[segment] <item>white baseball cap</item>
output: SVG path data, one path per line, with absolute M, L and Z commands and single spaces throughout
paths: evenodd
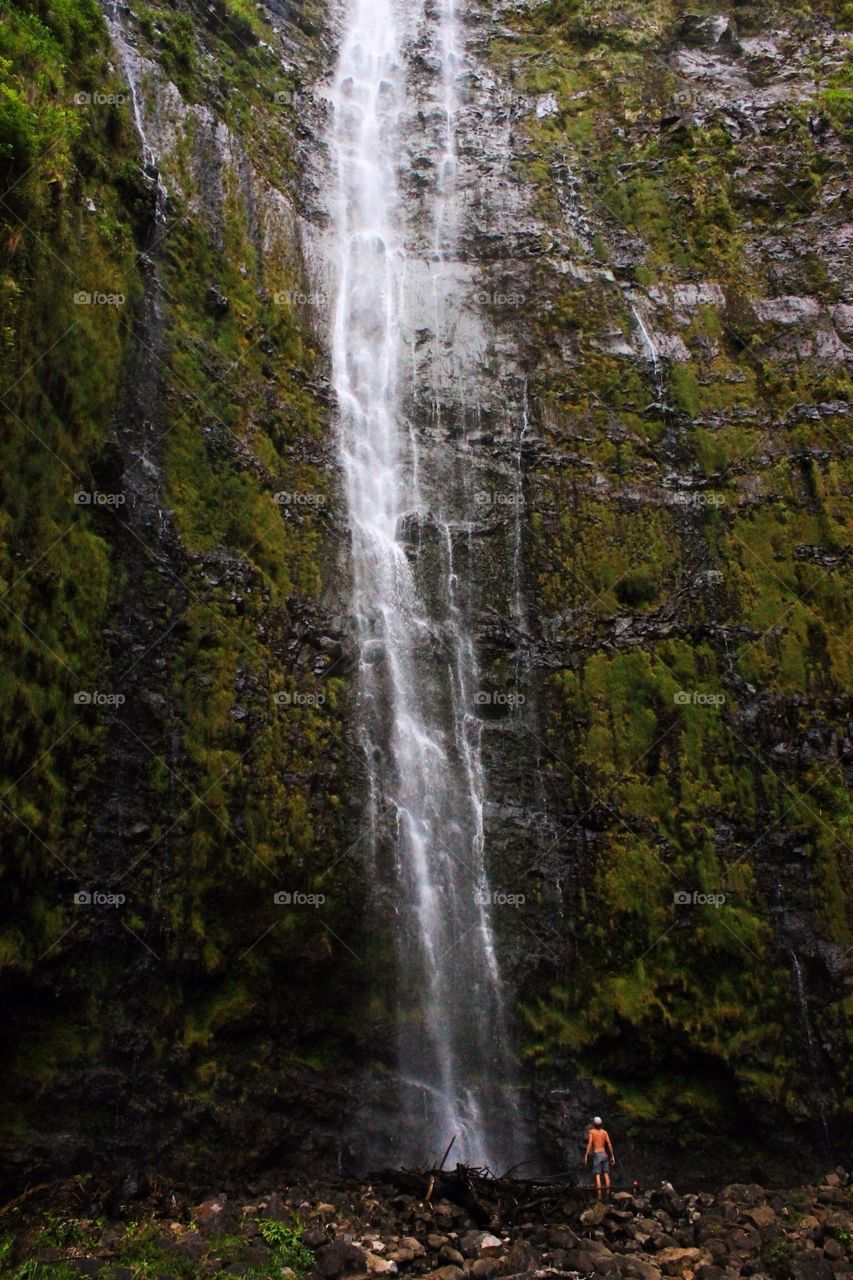
M 594 1125 L 595 1124 L 601 1124 L 603 1119 L 599 1116 L 595 1116 L 593 1120 Z

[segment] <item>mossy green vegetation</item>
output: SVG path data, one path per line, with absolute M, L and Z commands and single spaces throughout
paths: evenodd
M 4 632 L 0 992 L 4 1001 L 3 1121 L 22 1145 L 52 1127 L 55 1090 L 104 1061 L 120 1062 L 112 1081 L 136 1076 L 159 1108 L 162 1133 L 192 1095 L 193 1133 L 179 1153 L 182 1161 L 214 1145 L 226 1119 L 222 1091 L 243 1107 L 291 1062 L 329 1064 L 348 1041 L 354 983 L 346 960 L 336 965 L 334 937 L 352 913 L 354 864 L 347 860 L 319 881 L 346 842 L 342 720 L 347 690 L 337 651 L 318 645 L 334 495 L 324 463 L 325 410 L 312 389 L 315 363 L 302 266 L 287 209 L 293 117 L 289 91 L 256 6 L 233 0 L 204 6 L 149 4 L 129 16 L 149 93 L 167 92 L 175 141 L 158 161 L 170 194 L 156 227 L 154 177 L 143 171 L 128 87 L 95 0 L 21 0 L 0 14 L 0 312 L 3 409 L 0 623 Z M 199 182 L 198 146 L 207 108 L 233 128 L 233 150 L 204 156 L 213 191 Z M 89 1111 L 80 1090 L 65 1120 L 99 1142 L 109 1138 L 110 1109 Z M 95 911 L 73 900 L 78 889 L 122 892 L 122 910 Z M 323 912 L 275 902 L 276 892 L 323 892 Z M 125 1046 L 139 1035 L 140 1049 L 129 1066 Z M 100 705 L 97 692 L 125 701 Z
M 10 1280 L 65 1280 L 78 1274 L 79 1259 L 100 1254 L 100 1272 L 107 1280 L 132 1274 L 142 1280 L 168 1274 L 179 1280 L 189 1280 L 203 1271 L 215 1280 L 229 1276 L 244 1280 L 283 1280 L 292 1275 L 300 1277 L 313 1267 L 315 1257 L 302 1241 L 303 1225 L 297 1220 L 289 1223 L 267 1218 L 255 1219 L 254 1230 L 237 1229 L 200 1235 L 194 1221 L 167 1224 L 145 1215 L 132 1216 L 122 1224 L 109 1224 L 105 1218 L 80 1217 L 50 1209 L 38 1219 L 11 1224 L 15 1229 L 0 1241 L 0 1274 Z M 102 1255 L 104 1235 L 109 1230 L 108 1257 Z M 46 1260 L 51 1253 L 66 1255 L 58 1260 Z M 189 1242 L 189 1248 L 182 1249 L 182 1242 Z
M 304 1229 L 300 1223 L 290 1224 L 270 1219 L 261 1219 L 258 1223 L 260 1234 L 273 1251 L 274 1259 L 273 1266 L 280 1274 L 285 1268 L 300 1276 L 313 1269 L 315 1261 L 314 1255 L 302 1241 Z
M 809 731 L 831 743 L 849 683 L 849 468 L 843 457 L 841 424 L 851 385 L 844 361 L 823 357 L 814 345 L 815 303 L 774 323 L 761 301 L 782 292 L 808 294 L 827 313 L 838 298 L 838 283 L 814 249 L 798 250 L 796 282 L 780 286 L 760 237 L 792 237 L 812 218 L 834 218 L 839 151 L 825 128 L 842 129 L 846 78 L 835 58 L 808 64 L 813 101 L 785 103 L 766 132 L 723 118 L 673 57 L 688 10 L 684 4 L 590 6 L 576 0 L 552 0 L 515 15 L 513 35 L 492 40 L 492 60 L 522 95 L 553 95 L 542 112 L 528 112 L 518 168 L 538 217 L 563 238 L 540 259 L 530 323 L 537 366 L 531 382 L 552 467 L 532 469 L 529 559 L 540 619 L 566 664 L 547 678 L 549 791 L 567 832 L 568 905 L 552 946 L 526 1000 L 529 1057 L 545 1071 L 578 1072 L 611 1095 L 640 1128 L 663 1114 L 679 1118 L 685 1134 L 733 1131 L 749 1112 L 803 1119 L 812 1105 L 782 915 L 785 907 L 804 911 L 828 946 L 851 944 L 842 883 L 849 874 L 849 811 L 838 754 L 828 747 L 806 762 L 795 744 Z M 678 341 L 655 364 L 629 356 L 633 303 Z M 792 47 L 821 39 L 840 7 L 786 9 Z M 843 1075 L 843 1007 L 839 987 L 811 1011 Z M 779 27 L 771 7 L 749 3 L 732 12 L 738 32 L 747 37 Z M 843 1107 L 843 1082 L 828 1103 Z
M 126 316 L 140 294 L 132 232 L 114 181 L 118 159 L 132 152 L 133 136 L 126 116 L 113 102 L 122 84 L 108 66 L 106 38 L 97 4 L 81 3 L 10 5 L 0 18 L 4 82 L 10 94 L 24 93 L 38 133 L 7 135 L 0 171 L 4 193 L 2 206 L 3 354 L 0 392 L 6 425 L 2 436 L 2 625 L 5 660 L 2 680 L 4 874 L 6 903 L 0 948 L 7 973 L 25 973 L 68 929 L 67 897 L 57 898 L 56 875 L 82 831 L 83 818 L 73 800 L 91 776 L 102 730 L 82 716 L 75 695 L 90 688 L 104 656 L 99 634 L 108 605 L 113 568 L 107 533 L 113 515 L 78 500 L 93 489 L 91 464 L 108 430 L 115 386 L 121 382 L 126 342 Z M 99 83 L 107 103 L 93 111 L 87 84 Z

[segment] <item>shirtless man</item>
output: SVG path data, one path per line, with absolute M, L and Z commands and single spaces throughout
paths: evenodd
M 609 1134 L 603 1127 L 601 1117 L 596 1116 L 588 1134 L 588 1141 L 584 1159 L 587 1165 L 591 1156 L 597 1199 L 603 1199 L 610 1192 L 610 1173 L 611 1163 L 615 1168 L 616 1160 Z

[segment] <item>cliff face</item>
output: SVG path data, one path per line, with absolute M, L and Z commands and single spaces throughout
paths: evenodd
M 334 900 L 287 906 L 273 895 L 324 895 L 323 873 L 347 848 L 349 755 L 344 736 L 336 484 L 300 249 L 294 88 L 318 41 L 309 10 L 259 18 L 252 6 L 119 8 L 108 14 L 76 2 L 11 6 L 0 29 L 15 72 L 2 117 L 4 296 L 3 616 L 5 655 L 3 825 L 4 1150 L 12 1178 L 103 1160 L 155 1158 L 185 1168 L 220 1148 L 245 1150 L 250 1164 L 304 1139 L 321 1145 L 331 1103 L 313 1081 L 352 1045 L 351 1000 L 360 988 L 334 935 L 359 903 L 360 884 L 339 865 Z M 265 38 L 282 26 L 275 57 Z
M 675 5 L 612 8 L 551 4 L 473 18 L 474 38 L 495 70 L 496 85 L 481 77 L 475 102 L 484 137 L 506 121 L 511 182 L 526 192 L 525 219 L 491 223 L 481 254 L 499 325 L 523 337 L 529 412 L 519 444 L 523 473 L 526 624 L 502 635 L 506 655 L 524 655 L 540 708 L 520 766 L 542 771 L 547 824 L 537 823 L 538 854 L 532 871 L 508 882 L 529 901 L 505 916 L 515 944 L 532 1060 L 552 1069 L 562 1091 L 555 1119 L 581 1121 L 590 1101 L 620 1106 L 627 1129 L 647 1142 L 662 1115 L 692 1144 L 734 1134 L 767 1153 L 797 1125 L 820 1143 L 845 1102 L 844 974 L 849 973 L 845 778 L 849 769 L 845 493 L 850 355 L 843 135 L 850 109 L 832 12 L 776 12 L 760 5 L 697 14 Z M 564 1088 L 577 1072 L 595 1091 Z
M 745 5 L 697 14 L 677 5 L 469 7 L 467 101 L 459 123 L 463 249 L 448 278 L 459 304 L 446 343 L 446 373 L 412 407 L 434 473 L 463 440 L 467 473 L 455 495 L 483 669 L 488 838 L 501 946 L 519 997 L 518 1024 L 546 1150 L 560 1159 L 563 1124 L 579 1122 L 590 1102 L 614 1106 L 639 1143 L 668 1116 L 688 1142 L 749 1162 L 749 1146 L 837 1125 L 844 1099 L 843 980 L 849 970 L 844 785 L 849 759 L 844 510 L 851 298 L 845 268 L 843 134 L 848 115 L 838 11 Z M 323 277 L 303 261 L 323 234 L 322 82 L 334 37 L 313 5 L 156 4 L 102 11 L 83 0 L 11 4 L 0 20 L 2 284 L 4 742 L 1 943 L 6 1181 L 103 1162 L 151 1161 L 198 1178 L 223 1154 L 234 1173 L 268 1163 L 330 1163 L 345 1151 L 361 1073 L 389 1063 L 390 909 L 368 896 L 357 843 L 362 771 L 348 701 L 346 545 L 325 378 Z M 413 201 L 434 180 L 414 101 L 406 196 Z M 414 291 L 409 311 L 421 347 L 437 342 Z M 453 382 L 460 345 L 478 372 L 463 389 Z M 406 53 L 431 77 L 429 47 Z

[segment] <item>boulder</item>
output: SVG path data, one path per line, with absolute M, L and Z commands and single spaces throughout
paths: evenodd
M 226 314 L 230 306 L 229 300 L 225 294 L 216 285 L 212 285 L 207 289 L 204 302 L 205 310 L 212 316 L 220 318 Z
M 608 1207 L 603 1201 L 598 1201 L 582 1212 L 579 1219 L 584 1226 L 599 1226 L 603 1221 L 608 1211 Z
M 665 1275 L 684 1277 L 694 1275 L 699 1266 L 711 1261 L 710 1255 L 697 1248 L 670 1247 L 659 1252 L 656 1257 L 656 1262 Z
M 757 1184 L 736 1184 L 728 1184 L 720 1193 L 719 1198 L 721 1202 L 729 1201 L 737 1204 L 756 1205 L 765 1201 L 766 1195 L 764 1188 Z
M 231 1226 L 235 1220 L 235 1215 L 230 1205 L 226 1194 L 221 1194 L 204 1201 L 195 1206 L 192 1211 L 192 1216 L 204 1236 L 222 1232 Z
M 395 1261 L 381 1256 L 371 1251 L 366 1254 L 367 1271 L 372 1274 L 382 1275 L 395 1274 L 398 1272 L 398 1267 Z
M 625 1275 L 637 1277 L 641 1280 L 661 1280 L 662 1275 L 660 1268 L 649 1262 L 636 1258 L 630 1258 L 625 1261 L 624 1269 Z
M 767 1204 L 761 1204 L 753 1208 L 747 1210 L 742 1216 L 755 1227 L 759 1229 L 767 1228 L 775 1224 L 776 1220 L 776 1215 L 773 1209 Z
M 740 1253 L 749 1253 L 761 1247 L 761 1235 L 753 1228 L 737 1227 L 726 1234 L 726 1242 L 730 1251 Z
M 688 12 L 684 17 L 679 33 L 681 40 L 692 47 L 709 48 L 722 48 L 733 53 L 737 48 L 737 42 L 730 18 L 722 14 L 707 16 Z
M 504 1275 L 511 1275 L 529 1270 L 538 1266 L 538 1259 L 529 1245 L 524 1240 L 516 1240 L 512 1245 L 506 1257 L 501 1259 L 499 1265 L 500 1273 Z
M 594 1257 L 593 1262 L 593 1267 L 595 1272 L 603 1276 L 616 1275 L 621 1271 L 622 1265 L 621 1259 L 609 1253 L 601 1253 Z
M 316 1252 L 316 1271 L 326 1280 L 334 1280 L 338 1277 L 345 1277 L 362 1274 L 367 1270 L 367 1253 L 357 1245 L 343 1240 L 336 1240 L 323 1246 Z
M 502 1241 L 494 1235 L 486 1231 L 472 1231 L 463 1234 L 459 1243 L 459 1247 L 463 1255 L 468 1258 L 475 1258 L 485 1255 L 490 1256 L 486 1251 L 493 1251 L 502 1249 Z
M 588 1274 L 592 1273 L 594 1269 L 594 1259 L 592 1253 L 582 1249 L 571 1249 L 566 1251 L 565 1265 L 568 1270 Z
M 449 1243 L 441 1247 L 438 1253 L 438 1258 L 441 1263 L 462 1267 L 464 1260 L 463 1254 Z
M 558 1227 L 550 1230 L 547 1237 L 548 1245 L 552 1248 L 569 1249 L 579 1247 L 579 1239 L 577 1235 L 567 1227 Z
M 205 1242 L 201 1235 L 196 1231 L 188 1228 L 175 1235 L 169 1249 L 182 1258 L 191 1262 L 197 1261 L 205 1251 Z
M 415 1258 L 425 1256 L 426 1251 L 425 1247 L 415 1237 L 409 1236 L 403 1236 L 400 1241 L 400 1248 L 410 1251 Z
M 482 1257 L 474 1260 L 469 1263 L 469 1274 L 477 1278 L 475 1280 L 492 1280 L 498 1274 L 499 1264 L 495 1258 L 491 1257 Z
M 790 1261 L 790 1270 L 794 1280 L 831 1280 L 834 1270 L 834 1263 L 823 1256 L 822 1252 L 816 1249 L 798 1252 Z
M 423 1280 L 465 1280 L 465 1274 L 462 1268 L 456 1266 L 448 1265 L 429 1272 L 424 1276 Z
M 853 343 L 853 306 L 839 303 L 832 311 L 832 320 L 835 330 L 846 343 Z M 843 1180 L 840 1173 L 836 1172 L 828 1174 L 824 1180 L 827 1186 L 845 1186 L 846 1176 Z

